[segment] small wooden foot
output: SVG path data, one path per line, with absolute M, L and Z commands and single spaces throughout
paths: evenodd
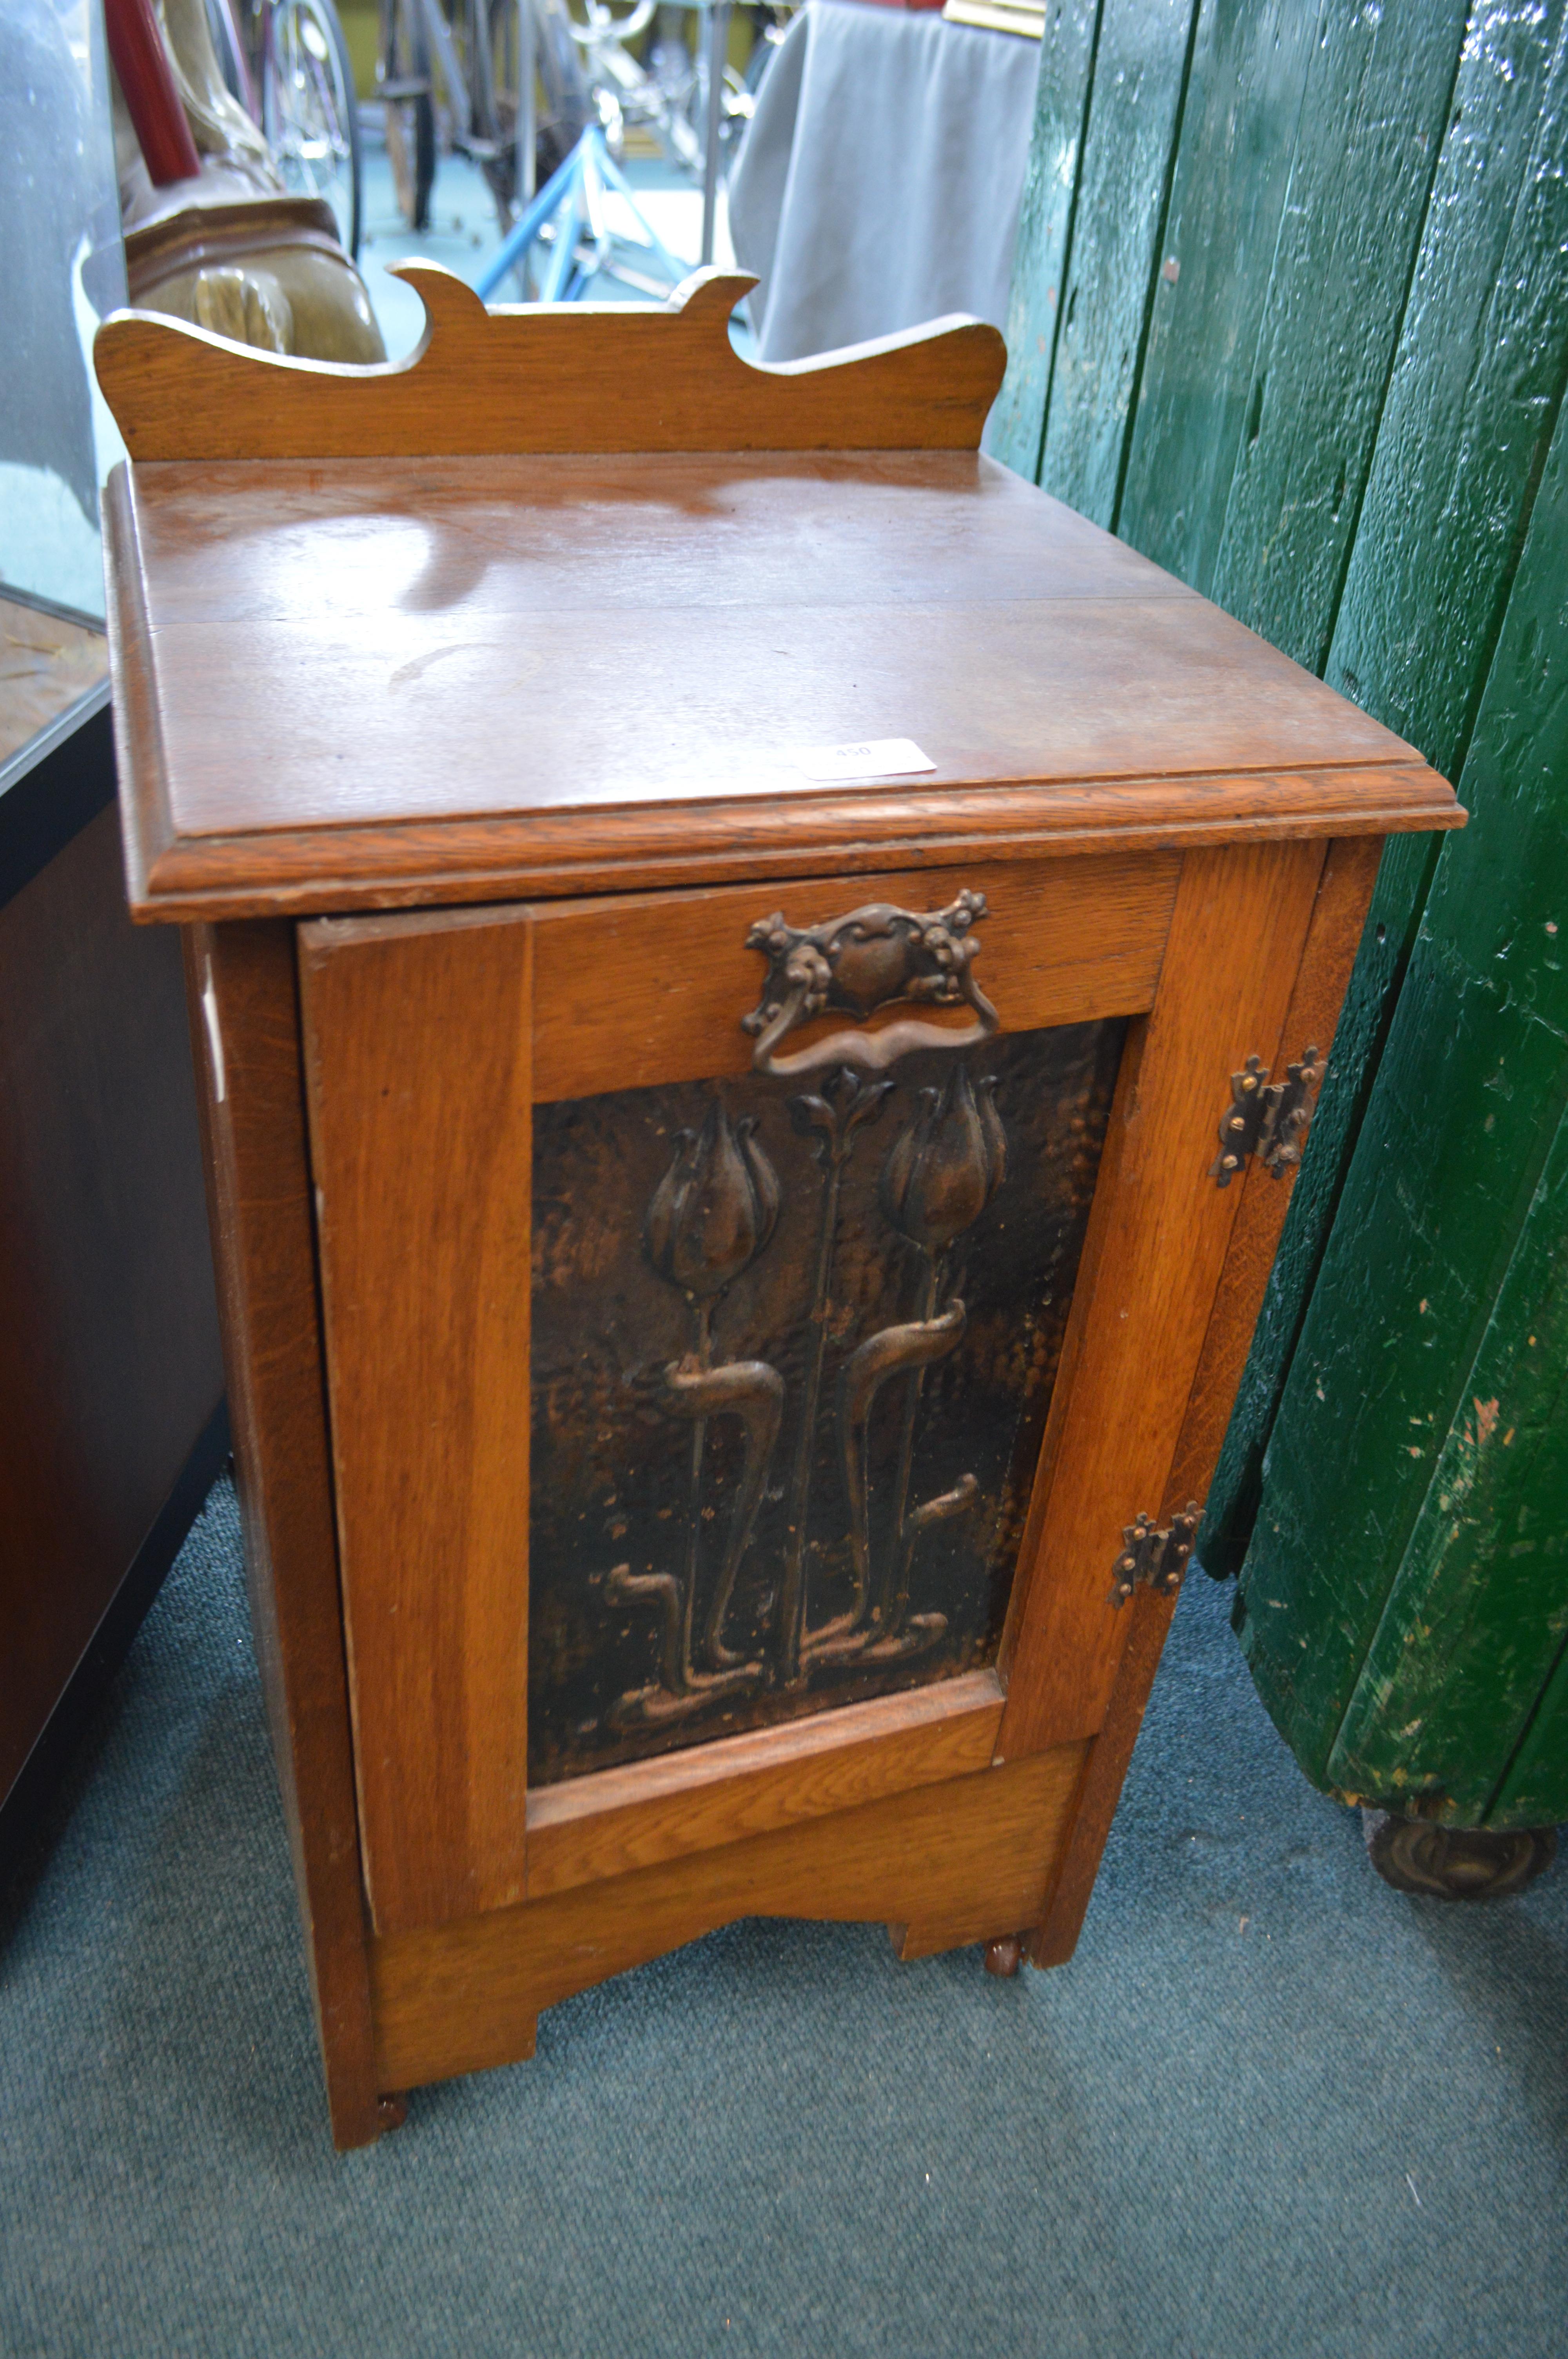
M 407 2099 L 404 2093 L 381 2094 L 377 2099 L 376 2111 L 383 2134 L 397 2129 L 406 2123 L 407 2113 Z
M 1025 1936 L 1020 1932 L 993 1938 L 985 1944 L 984 1962 L 986 1973 L 1000 1978 L 1012 1978 L 1018 1974 L 1023 1954 Z

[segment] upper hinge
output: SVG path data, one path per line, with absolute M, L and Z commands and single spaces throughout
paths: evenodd
M 1186 1566 L 1193 1551 L 1203 1512 L 1198 1503 L 1190 1500 L 1184 1511 L 1174 1516 L 1167 1528 L 1158 1528 L 1151 1516 L 1141 1514 L 1123 1531 L 1124 1549 L 1116 1560 L 1110 1603 L 1119 1607 L 1130 1601 L 1137 1586 L 1146 1586 L 1159 1595 L 1173 1596 L 1180 1591 Z
M 1284 1082 L 1271 1082 L 1258 1055 L 1249 1055 L 1242 1071 L 1231 1075 L 1232 1100 L 1219 1127 L 1220 1154 L 1210 1168 L 1210 1177 L 1223 1189 L 1255 1152 L 1272 1179 L 1279 1180 L 1287 1169 L 1299 1164 L 1316 1092 L 1326 1069 L 1315 1044 L 1308 1046 L 1300 1060 L 1288 1065 Z

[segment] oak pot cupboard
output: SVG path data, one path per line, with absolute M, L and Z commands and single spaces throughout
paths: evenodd
M 541 2007 L 746 1913 L 886 1920 L 903 1960 L 982 1942 L 993 1972 L 1063 1962 L 1075 1944 L 1242 1364 L 1385 835 L 1459 824 L 1452 790 L 1401 742 L 1147 561 L 978 452 L 1005 355 L 993 330 L 963 321 L 780 370 L 748 367 L 727 335 L 741 281 L 703 273 L 664 307 L 486 311 L 458 280 L 413 266 L 428 332 L 406 364 L 355 371 L 261 356 L 135 313 L 105 323 L 96 366 L 132 455 L 109 494 L 111 616 L 129 889 L 135 917 L 183 928 L 253 1599 L 340 2145 L 374 2137 L 417 2083 L 527 2056 Z

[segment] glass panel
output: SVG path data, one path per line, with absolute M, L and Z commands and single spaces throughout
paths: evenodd
M 957 1059 L 934 1051 L 905 1057 L 891 1081 L 841 1072 L 794 1085 L 755 1077 L 612 1093 L 535 1108 L 529 1775 L 533 1785 L 965 1672 L 996 1658 L 1126 1027 L 1109 1020 L 996 1039 Z
M 0 589 L 102 618 L 104 610 L 97 488 L 123 448 L 91 371 L 91 343 L 100 319 L 126 299 L 101 8 L 88 0 L 7 0 L 0 9 L 0 221 L 5 227 L 4 332 L 0 334 Z

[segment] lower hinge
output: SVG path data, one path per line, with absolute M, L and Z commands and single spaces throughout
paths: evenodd
M 1232 1100 L 1219 1127 L 1220 1152 L 1208 1175 L 1223 1189 L 1254 1152 L 1275 1180 L 1300 1161 L 1315 1094 L 1326 1068 L 1314 1043 L 1307 1048 L 1300 1060 L 1288 1065 L 1284 1082 L 1271 1082 L 1259 1056 L 1249 1055 L 1242 1071 L 1231 1075 Z
M 1110 1603 L 1119 1607 L 1130 1601 L 1137 1587 L 1143 1586 L 1162 1596 L 1174 1596 L 1180 1590 L 1186 1566 L 1193 1551 L 1203 1512 L 1198 1503 L 1193 1501 L 1162 1530 L 1149 1515 L 1141 1515 L 1123 1531 L 1124 1549 L 1116 1560 Z

